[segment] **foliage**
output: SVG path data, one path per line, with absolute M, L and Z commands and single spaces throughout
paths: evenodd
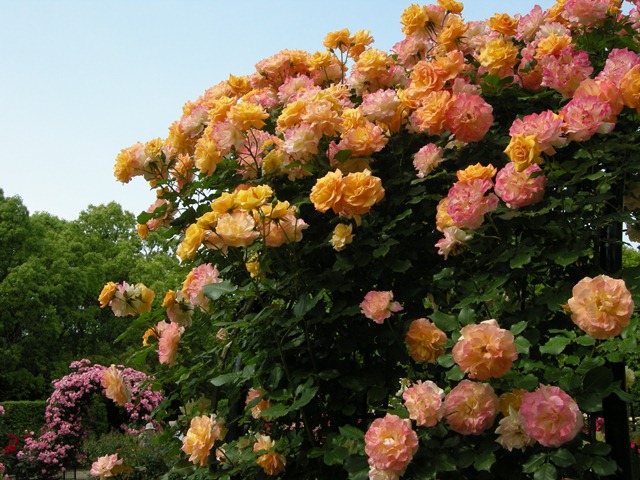
M 6 414 L 0 417 L 0 425 L 8 431 L 13 433 L 32 432 L 38 432 L 44 424 L 44 416 L 46 405 L 46 401 L 6 401 L 2 403 Z M 2 434 L 2 430 L 0 430 L 0 435 Z
M 0 194 L 0 248 L 2 260 L 0 267 L 0 360 L 4 367 L 0 375 L 1 400 L 44 400 L 51 392 L 51 381 L 66 374 L 71 360 L 90 356 L 95 362 L 118 363 L 127 358 L 126 350 L 138 348 L 138 340 L 124 341 L 114 350 L 114 341 L 128 325 L 126 321 L 111 318 L 95 304 L 96 292 L 108 278 L 139 279 L 160 288 L 168 279 L 165 272 L 177 264 L 174 258 L 163 251 L 164 245 L 156 236 L 143 243 L 137 236 L 132 215 L 116 204 L 89 207 L 74 221 L 66 221 L 44 213 L 30 215 L 17 197 L 6 198 Z
M 626 223 L 633 238 L 639 204 L 634 202 L 640 166 L 638 120 L 640 73 L 637 37 L 638 12 L 619 16 L 616 2 L 590 2 L 603 8 L 580 10 L 588 2 L 566 0 L 545 13 L 538 7 L 519 20 L 498 14 L 485 23 L 464 24 L 457 1 L 407 8 L 401 20 L 406 38 L 390 54 L 371 48 L 368 32 L 333 31 L 325 39 L 326 52 L 283 51 L 257 64 L 255 74 L 223 81 L 186 106 L 166 137 L 122 150 L 114 171 L 121 182 L 142 174 L 156 190 L 159 200 L 138 218 L 140 233 L 158 230 L 182 239 L 176 254 L 193 270 L 165 296 L 162 307 L 141 313 L 132 325 L 148 327 L 141 358 L 159 352 L 158 376 L 167 394 L 156 418 L 179 419 L 174 431 L 167 429 L 167 443 L 175 446 L 174 433 L 182 432 L 184 457 L 171 470 L 185 478 L 259 478 L 278 475 L 288 478 L 473 478 L 596 479 L 617 473 L 608 445 L 595 439 L 595 430 L 583 429 L 583 414 L 597 414 L 608 396 L 629 397 L 607 366 L 637 349 L 637 318 L 630 318 L 638 298 L 638 268 L 612 266 L 600 259 L 623 241 L 617 226 Z M 118 315 L 141 300 L 126 284 L 106 285 L 100 300 Z

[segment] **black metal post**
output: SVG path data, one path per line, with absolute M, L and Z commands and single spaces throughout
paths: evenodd
M 621 471 L 615 477 L 620 480 L 633 480 L 627 403 L 614 394 L 610 394 L 603 402 L 605 433 L 606 442 L 612 447 L 611 458 L 616 461 Z M 622 222 L 616 221 L 609 224 L 604 233 L 605 237 L 600 250 L 600 265 L 607 274 L 616 274 L 622 267 Z M 610 363 L 608 365 L 612 372 L 614 381 L 620 382 L 623 389 L 625 385 L 625 362 Z M 616 199 L 610 206 L 609 212 L 620 212 L 623 207 L 623 198 L 624 184 L 621 180 L 615 187 Z

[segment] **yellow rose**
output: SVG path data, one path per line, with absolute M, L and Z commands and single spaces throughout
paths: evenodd
M 509 144 L 504 151 L 515 165 L 514 165 L 516 172 L 521 172 L 532 164 L 539 164 L 544 162 L 540 156 L 541 151 L 539 144 L 535 135 L 515 134 L 517 135 L 512 136 Z
M 139 237 L 143 240 L 148 236 L 149 230 L 148 226 L 145 224 L 138 224 L 137 227 L 137 233 Z
M 339 168 L 334 172 L 328 172 L 324 177 L 317 180 L 310 193 L 310 198 L 316 210 L 324 213 L 331 207 L 337 214 L 339 211 L 339 204 L 341 199 L 343 187 L 343 176 L 341 170 Z
M 232 106 L 233 106 L 237 103 L 237 99 L 235 97 L 223 96 L 214 101 L 208 112 L 208 119 L 211 124 L 222 122 L 227 118 L 227 115 Z
M 458 226 L 453 220 L 450 216 L 447 210 L 448 200 L 447 196 L 446 198 L 441 199 L 437 206 L 436 217 L 436 226 L 437 230 L 443 232 L 445 228 L 454 226 Z
M 353 35 L 352 40 L 352 44 L 349 50 L 349 56 L 357 61 L 359 57 L 365 50 L 367 46 L 374 42 L 374 40 L 369 31 L 365 30 L 359 30 Z
M 100 294 L 98 299 L 100 303 L 100 308 L 105 308 L 109 303 L 115 294 L 116 290 L 116 284 L 113 282 L 108 282 L 103 288 Z
M 572 37 L 569 35 L 558 36 L 557 34 L 553 33 L 540 40 L 536 48 L 535 58 L 538 60 L 547 55 L 554 55 L 564 48 L 570 45 L 572 41 Z
M 227 213 L 231 211 L 236 208 L 236 198 L 235 193 L 223 192 L 220 196 L 211 203 L 211 210 L 219 214 Z
M 511 36 L 515 35 L 517 33 L 518 21 L 505 13 L 497 13 L 487 21 L 487 25 L 493 30 L 504 35 Z
M 265 204 L 273 194 L 273 191 L 269 185 L 259 185 L 245 190 L 240 190 L 235 192 L 235 199 L 239 208 L 246 211 L 254 209 Z
M 457 45 L 461 37 L 463 37 L 467 31 L 469 27 L 459 16 L 448 16 L 446 22 L 445 26 L 438 36 L 437 41 L 446 51 L 449 51 L 457 49 Z
M 354 236 L 352 232 L 352 225 L 340 223 L 335 228 L 332 236 L 330 242 L 333 247 L 336 251 L 340 251 L 344 249 L 348 244 L 352 243 Z
M 344 177 L 342 195 L 343 205 L 342 212 L 348 215 L 361 215 L 367 213 L 372 205 L 380 201 L 384 196 L 385 192 L 380 178 L 371 175 L 369 169 L 362 172 L 351 173 Z
M 241 130 L 248 130 L 252 128 L 261 129 L 265 124 L 264 120 L 269 117 L 269 114 L 259 105 L 248 103 L 241 103 L 232 107 L 231 107 L 227 115 L 231 123 Z
M 200 172 L 206 175 L 212 175 L 223 158 L 216 142 L 212 138 L 207 135 L 203 135 L 196 143 L 194 155 L 194 163 Z
M 206 230 L 196 224 L 192 224 L 186 229 L 185 236 L 175 253 L 183 260 L 194 257 L 197 250 L 201 244 L 205 236 Z
M 233 93 L 235 95 L 241 96 L 246 94 L 252 90 L 251 83 L 250 85 L 249 77 L 243 76 L 237 77 L 233 75 L 229 75 L 227 82 Z
M 456 174 L 458 180 L 462 182 L 477 179 L 489 180 L 495 176 L 498 170 L 490 164 L 486 166 L 482 166 L 479 162 L 477 164 L 469 166 L 463 170 L 459 170 Z
M 412 4 L 403 11 L 400 21 L 403 26 L 402 31 L 405 35 L 409 36 L 419 31 L 425 27 L 425 25 L 429 19 L 429 17 L 424 7 L 417 4 Z
M 620 88 L 624 105 L 636 109 L 640 114 L 640 65 L 636 65 L 628 71 L 623 77 L 621 81 Z
M 444 9 L 452 13 L 456 14 L 460 14 L 464 8 L 462 3 L 454 0 L 438 0 L 438 5 Z
M 217 224 L 215 232 L 227 246 L 238 247 L 246 247 L 252 244 L 259 234 L 255 229 L 255 222 L 253 218 L 245 212 L 239 211 L 230 214 L 225 214 L 220 217 Z
M 340 30 L 328 33 L 324 38 L 323 45 L 327 48 L 331 50 L 339 50 L 342 52 L 346 52 L 349 48 L 353 40 L 348 29 L 345 28 Z
M 498 37 L 487 42 L 481 50 L 479 57 L 480 64 L 487 68 L 490 74 L 495 74 L 506 69 L 511 69 L 518 61 L 517 56 L 519 52 L 518 48 L 510 41 L 505 41 L 502 37 Z
M 390 65 L 390 57 L 386 52 L 373 48 L 367 50 L 360 55 L 356 63 L 356 67 L 359 72 L 364 74 L 369 78 L 376 77 L 385 73 Z

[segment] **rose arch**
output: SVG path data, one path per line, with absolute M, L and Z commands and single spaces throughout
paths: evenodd
M 82 440 L 86 437 L 85 419 L 95 393 L 100 393 L 119 405 L 122 410 L 125 421 L 120 427 L 123 431 L 136 435 L 151 419 L 151 414 L 163 399 L 161 392 L 153 391 L 151 379 L 144 373 L 131 368 L 116 366 L 107 367 L 84 360 L 71 362 L 69 374 L 53 382 L 55 390 L 49 398 L 45 413 L 45 425 L 39 437 L 34 436 L 26 440 L 24 448 L 19 455 L 22 460 L 34 467 L 34 474 L 39 478 L 58 478 L 67 463 L 82 461 L 82 454 L 79 450 Z

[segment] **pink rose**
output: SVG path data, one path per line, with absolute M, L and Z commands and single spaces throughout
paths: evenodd
M 563 17 L 574 25 L 582 27 L 591 27 L 603 23 L 607 13 L 610 4 L 609 0 L 566 0 L 563 11 Z
M 424 178 L 424 176 L 428 175 L 443 161 L 442 153 L 442 149 L 433 143 L 429 143 L 421 148 L 414 156 L 413 164 L 415 169 L 417 170 L 417 178 Z
M 568 301 L 572 321 L 593 338 L 604 339 L 620 334 L 623 329 L 629 325 L 630 318 L 634 310 L 634 303 L 632 297 L 623 280 L 617 280 L 605 275 L 601 275 L 594 278 L 586 277 L 578 282 L 573 288 L 573 295 Z
M 523 429 L 531 437 L 545 447 L 556 447 L 573 439 L 581 429 L 584 423 L 583 416 L 576 403 L 571 397 L 558 387 L 541 385 L 535 392 L 528 392 L 523 395 L 519 412 Z
M 556 154 L 554 147 L 559 147 L 565 145 L 567 141 L 562 128 L 564 123 L 562 117 L 550 110 L 538 113 L 534 113 L 515 120 L 510 127 L 509 133 L 512 137 L 518 134 L 522 134 L 526 136 L 533 135 L 535 136 L 541 151 L 550 155 Z
M 448 193 L 447 212 L 457 227 L 474 230 L 480 227 L 484 220 L 484 215 L 496 209 L 498 202 L 498 198 L 495 194 L 491 193 L 484 195 L 493 185 L 491 180 L 477 178 L 470 181 L 456 182 L 451 188 Z
M 91 476 L 99 476 L 101 480 L 107 477 L 113 477 L 116 473 L 112 471 L 117 465 L 122 465 L 124 459 L 119 459 L 117 454 L 113 454 L 111 455 L 106 455 L 98 458 L 92 465 L 90 472 Z
M 209 263 L 205 263 L 198 266 L 191 270 L 183 283 L 182 294 L 189 298 L 189 302 L 193 305 L 198 306 L 203 306 L 207 304 L 208 300 L 205 296 L 203 290 L 203 286 L 215 283 L 219 283 L 223 280 L 219 276 L 218 267 Z
M 596 133 L 601 133 L 605 134 L 611 132 L 615 125 L 606 121 L 611 114 L 611 105 L 595 96 L 587 95 L 582 95 L 571 99 L 562 109 L 562 113 L 565 123 L 565 130 L 570 141 L 583 141 L 587 140 Z
M 365 435 L 365 451 L 368 456 L 368 462 L 372 469 L 382 474 L 386 473 L 389 478 L 397 478 L 403 474 L 418 448 L 418 437 L 411 427 L 410 421 L 388 413 L 385 417 L 374 420 Z
M 415 384 L 408 388 L 403 394 L 404 404 L 408 411 L 411 419 L 416 421 L 416 425 L 430 427 L 436 425 L 442 418 L 444 414 L 444 391 L 431 381 L 424 381 L 418 380 Z
M 453 359 L 470 378 L 486 381 L 490 377 L 497 378 L 501 377 L 511 369 L 513 362 L 518 356 L 514 342 L 514 335 L 508 330 L 500 328 L 494 318 L 477 324 L 467 325 L 460 330 L 461 336 L 452 351 Z
M 446 114 L 446 127 L 455 135 L 457 139 L 463 142 L 477 142 L 481 140 L 492 125 L 494 118 L 492 114 L 492 107 L 483 99 L 478 95 L 462 93 L 454 98 L 451 102 Z
M 540 64 L 542 68 L 542 80 L 541 85 L 549 87 L 557 91 L 567 98 L 571 98 L 573 94 L 582 81 L 590 77 L 593 71 L 587 52 L 583 51 L 575 51 L 572 45 L 564 48 L 555 55 L 545 55 L 540 60 Z
M 461 229 L 455 226 L 450 226 L 443 229 L 444 238 L 440 239 L 435 245 L 438 249 L 438 254 L 443 255 L 445 260 L 446 260 L 449 254 L 454 255 L 466 246 L 467 242 L 473 237 L 473 234 L 468 233 Z
M 184 328 L 179 326 L 177 323 L 171 322 L 162 331 L 158 342 L 159 354 L 159 362 L 162 364 L 167 364 L 170 368 L 176 360 L 179 341 Z
M 393 301 L 393 291 L 370 291 L 365 296 L 364 300 L 360 305 L 362 313 L 368 318 L 381 325 L 385 319 L 390 317 L 392 313 L 401 311 L 404 308 L 397 302 Z
M 514 209 L 534 204 L 542 200 L 546 184 L 546 177 L 543 175 L 531 176 L 537 172 L 543 171 L 537 164 L 532 164 L 521 172 L 517 171 L 513 162 L 509 162 L 504 168 L 499 171 L 496 177 L 495 193 L 503 200 L 508 207 Z
M 445 396 L 445 417 L 451 429 L 464 435 L 479 435 L 493 424 L 498 411 L 499 399 L 490 385 L 469 380 L 463 380 Z

